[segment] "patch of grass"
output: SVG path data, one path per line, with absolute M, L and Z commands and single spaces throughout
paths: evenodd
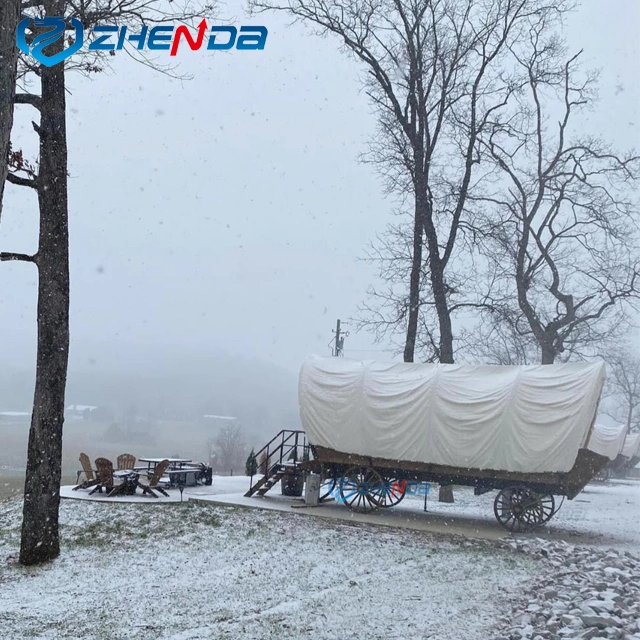
M 144 515 L 138 519 L 138 524 L 141 526 L 146 526 L 150 524 L 151 523 L 151 519 L 148 515 Z
M 220 527 L 222 524 L 220 520 L 216 514 L 212 513 L 207 511 L 197 515 L 195 519 L 197 523 L 212 527 Z
M 103 547 L 114 544 L 122 544 L 134 538 L 139 536 L 140 532 L 133 528 L 130 523 L 122 519 L 112 519 L 110 520 L 98 520 L 81 526 L 65 527 L 63 533 L 63 540 L 67 546 L 76 547 Z
M 127 546 L 141 540 L 158 539 L 168 535 L 172 537 L 196 534 L 210 528 L 219 528 L 223 526 L 223 520 L 220 516 L 220 510 L 213 506 L 187 503 L 168 505 L 159 512 L 155 511 L 135 512 L 131 510 L 131 505 L 109 505 L 109 512 L 100 512 L 100 517 L 93 521 L 83 525 L 64 525 L 63 542 L 70 547 L 103 547 L 116 545 Z
M 184 524 L 189 528 L 189 520 L 194 524 L 201 524 L 206 526 L 217 527 L 223 526 L 218 514 L 218 510 L 215 506 L 188 502 L 182 504 L 179 508 L 184 511 Z

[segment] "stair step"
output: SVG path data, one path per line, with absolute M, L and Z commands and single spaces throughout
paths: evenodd
M 280 471 L 273 476 L 268 479 L 259 489 L 257 492 L 259 496 L 264 496 L 273 486 L 279 482 L 283 475 Z
M 261 496 L 263 496 L 276 484 L 280 481 L 284 474 L 282 470 L 280 470 L 269 476 L 265 476 L 256 482 L 245 495 L 245 497 L 250 497 L 256 493 Z

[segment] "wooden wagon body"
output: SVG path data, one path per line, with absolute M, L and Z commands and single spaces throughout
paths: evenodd
M 320 501 L 337 500 L 355 511 L 366 512 L 395 506 L 404 499 L 410 482 L 471 486 L 477 496 L 498 489 L 494 502 L 494 516 L 503 527 L 511 531 L 529 531 L 545 524 L 557 511 L 554 495 L 573 499 L 608 463 L 608 458 L 585 448 L 579 450 L 574 465 L 568 472 L 524 473 L 456 467 L 395 460 L 351 454 L 316 445 L 309 441 L 304 431 L 282 430 L 256 454 L 256 462 L 260 463 L 256 470 L 257 480 L 252 476 L 247 497 L 255 494 L 262 496 L 282 480 L 284 495 L 302 495 L 303 478 L 311 473 L 320 475 L 322 479 Z M 297 492 L 289 493 L 291 487 L 297 487 Z
M 349 470 L 355 467 L 375 469 L 382 477 L 411 481 L 435 483 L 441 485 L 454 485 L 475 487 L 477 495 L 493 490 L 499 490 L 517 486 L 525 486 L 538 493 L 562 496 L 572 499 L 580 493 L 584 488 L 608 463 L 608 459 L 587 449 L 580 449 L 573 467 L 569 472 L 521 473 L 495 470 L 464 468 L 422 463 L 411 461 L 399 461 L 356 455 L 341 452 L 310 444 L 314 460 L 298 464 L 300 468 L 321 474 L 326 477 L 347 477 Z

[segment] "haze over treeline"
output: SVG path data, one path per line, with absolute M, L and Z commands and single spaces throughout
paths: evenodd
M 76 362 L 70 371 L 66 405 L 107 406 L 117 419 L 128 416 L 149 420 L 197 421 L 207 414 L 236 417 L 247 431 L 267 435 L 282 428 L 295 428 L 298 423 L 296 400 L 296 376 L 278 366 L 255 359 L 245 359 L 220 351 L 173 350 L 169 348 L 146 349 L 130 347 L 120 352 L 113 351 L 94 361 Z M 33 391 L 33 372 L 25 368 L 9 367 L 0 372 L 0 409 L 7 411 L 30 411 Z

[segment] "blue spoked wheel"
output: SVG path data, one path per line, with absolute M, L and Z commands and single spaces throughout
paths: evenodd
M 393 476 L 384 475 L 384 486 L 379 501 L 379 506 L 383 508 L 389 508 L 399 504 L 406 495 L 407 481 L 399 479 Z
M 361 467 L 353 467 L 346 472 L 345 477 L 338 480 L 341 501 L 353 511 L 363 513 L 368 513 L 378 509 L 383 496 L 384 488 L 384 481 L 378 472 L 371 468 Z

